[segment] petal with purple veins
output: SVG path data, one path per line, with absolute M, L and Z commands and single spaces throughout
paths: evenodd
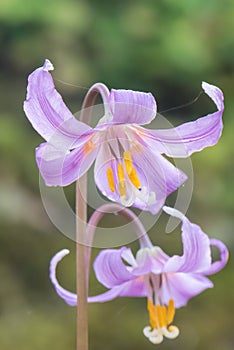
M 117 162 L 110 150 L 109 146 L 106 142 L 100 146 L 99 150 L 95 164 L 94 171 L 95 182 L 101 193 L 110 199 L 114 201 L 119 201 L 119 194 L 117 184 L 118 184 L 117 171 Z
M 116 90 L 112 89 L 110 93 L 110 108 L 113 116 L 112 123 L 123 124 L 137 124 L 141 125 L 150 123 L 156 116 L 157 108 L 155 100 L 152 94 L 150 93 L 139 92 L 130 90 Z
M 199 294 L 208 288 L 213 288 L 213 283 L 209 279 L 204 276 L 200 274 L 184 273 L 168 273 L 165 275 L 163 275 L 163 278 L 160 293 L 160 297 L 163 303 L 168 304 L 170 299 L 173 299 L 175 303 L 175 307 L 178 308 L 186 305 L 189 299 Z
M 107 249 L 100 252 L 96 259 L 94 263 L 94 270 L 98 281 L 108 288 L 111 288 L 115 286 L 120 285 L 135 278 L 133 274 L 128 271 L 127 267 L 124 263 L 122 259 L 122 253 L 128 249 L 124 247 L 120 249 Z
M 64 249 L 59 252 L 51 259 L 50 266 L 50 279 L 55 288 L 56 292 L 68 305 L 75 306 L 77 305 L 77 295 L 63 288 L 59 283 L 56 276 L 56 269 L 57 265 L 65 256 L 69 254 L 69 250 L 65 249 Z
M 98 148 L 92 144 L 89 147 L 89 142 L 87 139 L 87 142 L 83 143 L 78 147 L 71 151 L 67 151 L 67 152 L 57 148 L 49 143 L 44 143 L 39 146 L 36 150 L 36 160 L 41 174 L 47 186 L 66 186 L 77 180 L 79 178 L 88 170 L 94 161 L 98 152 Z
M 219 251 L 220 255 L 220 260 L 214 261 L 208 269 L 204 272 L 207 276 L 208 275 L 214 274 L 218 272 L 226 265 L 228 260 L 229 254 L 228 250 L 224 243 L 216 239 L 210 239 L 210 244 L 211 246 L 215 246 Z
M 28 80 L 27 95 L 26 100 L 24 103 L 24 110 L 29 120 L 36 131 L 48 142 L 55 133 L 57 134 L 56 139 L 60 139 L 69 143 L 72 144 L 84 133 L 92 129 L 89 126 L 75 119 L 72 114 L 66 106 L 60 94 L 56 91 L 51 74 L 48 72 L 53 69 L 53 67 L 49 60 L 46 60 L 44 66 L 37 69 L 29 76 Z
M 211 258 L 210 241 L 208 237 L 201 229 L 198 225 L 192 223 L 181 213 L 177 210 L 172 208 L 167 207 L 163 207 L 163 210 L 170 215 L 177 217 L 182 220 L 182 232 L 183 254 L 182 256 L 174 255 L 176 256 L 171 257 L 165 265 L 164 270 L 166 272 L 192 272 L 201 273 L 209 268 L 211 262 Z
M 145 290 L 142 281 L 137 281 L 133 284 L 127 283 L 115 287 L 99 295 L 93 296 L 88 297 L 88 303 L 97 302 L 105 302 L 113 299 L 120 296 L 145 296 Z M 51 259 L 50 266 L 50 279 L 56 291 L 60 298 L 64 300 L 68 305 L 72 306 L 76 306 L 78 300 L 76 294 L 69 291 L 63 288 L 59 283 L 56 276 L 56 272 L 57 264 L 68 254 L 70 250 L 64 249 L 59 252 Z
M 202 86 L 205 92 L 212 100 L 216 105 L 218 110 L 211 114 L 209 114 L 194 121 L 185 123 L 175 128 L 158 130 L 148 130 L 138 127 L 139 131 L 147 144 L 152 148 L 156 148 L 161 153 L 163 153 L 170 157 L 189 157 L 192 153 L 203 150 L 206 147 L 215 145 L 218 141 L 221 135 L 223 126 L 222 120 L 222 116 L 224 108 L 222 91 L 217 87 L 204 82 L 203 81 Z
M 108 291 L 98 295 L 94 296 L 89 296 L 88 298 L 88 302 L 105 302 L 111 300 L 112 300 L 117 297 L 145 297 L 147 296 L 147 292 L 143 278 L 138 278 L 133 280 L 114 287 L 109 290 Z
M 130 150 L 133 162 L 136 168 L 142 187 L 147 189 L 148 196 L 149 200 L 152 193 L 156 194 L 155 195 L 155 201 L 150 201 L 146 202 L 142 201 L 140 195 L 137 199 L 133 205 L 141 209 L 148 210 L 153 214 L 156 214 L 162 207 L 168 195 L 177 189 L 186 181 L 187 177 L 182 171 L 178 169 L 171 163 L 163 157 L 156 151 L 153 151 L 148 148 L 144 146 L 141 146 Z

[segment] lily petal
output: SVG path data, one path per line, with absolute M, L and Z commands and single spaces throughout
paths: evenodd
M 151 93 L 146 93 L 129 90 L 118 90 L 112 89 L 110 93 L 110 107 L 113 117 L 112 122 L 119 124 L 138 124 L 142 125 L 150 123 L 154 119 L 156 115 L 157 110 L 156 101 Z
M 107 249 L 100 252 L 96 259 L 94 263 L 94 270 L 98 281 L 108 288 L 111 288 L 115 286 L 120 285 L 126 282 L 130 281 L 136 277 L 127 270 L 127 266 L 123 262 L 122 257 L 122 253 L 126 250 L 130 250 L 124 247 L 120 249 Z
M 186 305 L 189 299 L 199 294 L 208 288 L 213 288 L 213 283 L 209 279 L 204 276 L 200 274 L 182 273 L 170 273 L 172 274 L 163 275 L 166 280 L 163 281 L 161 287 L 160 296 L 163 303 L 168 304 L 169 300 L 173 299 L 175 303 L 175 307 L 178 308 Z
M 228 260 L 229 254 L 228 250 L 224 243 L 216 239 L 210 239 L 210 243 L 212 247 L 213 246 L 217 247 L 220 253 L 220 260 L 213 262 L 208 270 L 204 272 L 207 276 L 208 275 L 214 274 L 218 272 L 226 265 Z
M 223 109 L 224 111 L 223 95 L 222 91 L 216 86 L 203 82 L 202 87 L 205 92 L 212 100 L 216 105 L 218 110 L 211 114 L 209 114 L 194 121 L 185 123 L 175 128 L 158 130 L 146 130 L 140 127 L 139 130 L 150 147 L 155 148 L 160 152 L 165 154 L 170 157 L 187 157 L 195 152 L 200 151 L 206 147 L 215 145 L 218 141 L 221 135 L 223 126 L 222 119 Z
M 66 106 L 60 94 L 55 89 L 52 77 L 49 71 L 54 69 L 53 66 L 49 60 L 45 60 L 43 67 L 38 68 L 29 76 L 28 80 L 27 95 L 26 100 L 24 103 L 24 110 L 29 120 L 36 131 L 47 141 L 51 139 L 55 133 L 57 134 L 56 139 L 58 140 L 59 136 L 65 141 L 72 144 L 84 133 L 92 129 L 89 126 L 75 119 L 72 114 Z
M 149 248 L 145 248 L 141 249 L 137 252 L 136 259 L 137 264 L 135 267 L 135 265 L 130 268 L 130 266 L 128 269 L 133 275 L 138 276 L 142 276 L 152 272 L 152 273 L 156 274 L 160 274 L 163 270 L 164 265 L 168 261 L 169 257 L 167 254 L 165 254 L 161 248 L 154 246 L 156 247 Z
M 210 241 L 208 237 L 201 229 L 198 225 L 192 223 L 181 213 L 177 210 L 172 208 L 167 207 L 163 207 L 163 210 L 170 215 L 177 217 L 182 220 L 182 232 L 183 252 L 182 256 L 175 255 L 169 259 L 164 268 L 164 272 L 194 272 L 198 273 L 206 270 L 210 267 L 211 263 L 211 258 Z
M 121 293 L 125 286 L 123 285 L 119 285 L 121 286 L 116 286 L 109 290 L 105 292 L 95 296 L 90 296 L 88 297 L 88 301 L 89 303 L 98 302 L 106 302 L 114 299 L 121 296 Z
M 88 302 L 105 302 L 111 300 L 112 300 L 117 297 L 143 297 L 147 296 L 147 292 L 143 278 L 139 278 L 134 280 L 133 280 L 114 287 L 108 291 L 103 293 L 96 296 L 92 296 L 88 297 Z
M 72 306 L 76 306 L 78 301 L 77 296 L 76 294 L 66 290 L 59 283 L 56 276 L 56 268 L 58 263 L 68 254 L 69 254 L 69 250 L 65 249 L 64 249 L 59 252 L 51 259 L 50 268 L 50 279 L 55 288 L 56 292 L 59 296 L 61 298 L 69 305 Z M 125 284 L 115 287 L 108 291 L 98 295 L 88 297 L 88 301 L 89 303 L 96 302 L 103 302 L 111 300 L 119 296 L 121 296 L 121 293 L 127 293 L 127 291 L 131 288 Z
M 142 187 L 146 187 L 149 196 L 153 192 L 156 198 L 155 202 L 146 204 L 146 203 L 137 198 L 137 201 L 133 205 L 141 209 L 148 210 L 153 214 L 156 214 L 162 207 L 168 195 L 177 189 L 186 181 L 187 177 L 182 171 L 178 169 L 171 163 L 158 153 L 157 151 L 153 152 L 149 149 L 145 147 L 141 147 L 140 149 L 134 150 L 131 153 L 133 162 L 139 175 L 139 178 L 142 184 Z
M 115 185 L 118 184 L 117 173 L 117 163 L 113 155 L 111 154 L 109 146 L 106 142 L 100 145 L 99 152 L 98 151 L 97 157 L 94 168 L 94 172 L 95 182 L 101 193 L 113 201 L 119 202 L 119 196 L 118 187 Z M 113 188 L 111 188 L 109 183 L 108 182 L 108 176 L 107 178 L 108 169 L 111 169 L 113 176 Z
M 68 305 L 75 306 L 77 305 L 77 295 L 69 291 L 68 291 L 62 287 L 61 286 L 58 281 L 56 277 L 56 269 L 57 265 L 65 256 L 69 254 L 69 250 L 65 249 L 64 249 L 59 252 L 51 259 L 50 266 L 50 279 L 57 293 Z
M 67 152 L 57 148 L 53 145 L 49 143 L 44 143 L 39 146 L 36 150 L 36 160 L 42 176 L 47 186 L 66 186 L 77 180 L 79 178 L 89 169 L 96 157 L 98 151 L 98 147 L 92 149 L 87 146 L 87 142 L 85 143 L 83 142 L 80 146 L 70 152 Z

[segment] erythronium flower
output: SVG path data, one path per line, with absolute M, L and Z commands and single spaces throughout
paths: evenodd
M 111 300 L 117 297 L 147 297 L 147 302 L 149 314 L 149 325 L 144 328 L 143 333 L 152 343 L 157 344 L 162 342 L 164 336 L 171 339 L 178 337 L 179 331 L 175 325 L 170 325 L 173 321 L 175 313 L 175 309 L 186 305 L 189 299 L 203 292 L 205 289 L 213 287 L 213 283 L 205 276 L 216 273 L 224 267 L 228 259 L 228 251 L 225 245 L 220 241 L 216 239 L 209 239 L 199 226 L 190 222 L 183 214 L 176 210 L 168 207 L 163 207 L 164 211 L 169 214 L 182 220 L 182 232 L 183 254 L 182 256 L 175 255 L 171 257 L 164 253 L 160 247 L 152 245 L 150 241 L 141 245 L 141 249 L 137 253 L 135 258 L 129 248 L 123 247 L 119 249 L 107 249 L 100 252 L 94 263 L 94 268 L 98 281 L 110 290 L 99 295 L 88 297 L 88 302 L 103 302 Z M 56 268 L 57 264 L 69 251 L 63 250 L 56 254 L 51 261 L 50 273 L 50 277 L 58 295 L 70 305 L 74 306 L 77 305 L 77 295 L 66 290 L 59 285 L 56 276 Z M 217 247 L 220 253 L 220 259 L 212 263 L 211 252 L 211 246 Z
M 61 97 L 55 89 L 52 77 L 49 71 L 53 70 L 53 66 L 50 61 L 46 60 L 43 66 L 35 70 L 28 78 L 27 98 L 24 104 L 25 113 L 35 129 L 46 141 L 36 149 L 36 161 L 47 186 L 65 186 L 71 184 L 87 171 L 95 159 L 95 182 L 102 193 L 110 199 L 126 206 L 133 206 L 156 213 L 160 210 L 167 196 L 181 185 L 186 180 L 187 176 L 161 155 L 164 154 L 171 157 L 187 157 L 195 152 L 217 143 L 222 131 L 223 95 L 220 89 L 203 81 L 202 88 L 217 106 L 217 111 L 204 117 L 171 129 L 155 130 L 144 129 L 141 125 L 148 124 L 155 118 L 157 110 L 155 100 L 151 93 L 146 93 L 127 90 L 109 90 L 102 84 L 95 84 L 96 90 L 103 91 L 105 110 L 105 115 L 100 120 L 97 126 L 93 128 L 77 120 L 65 105 Z

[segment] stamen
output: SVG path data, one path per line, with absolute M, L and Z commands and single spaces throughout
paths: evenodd
M 155 344 L 159 344 L 163 341 L 163 337 L 162 333 L 155 329 L 152 330 L 150 326 L 148 326 L 143 329 L 143 331 L 144 335 L 148 338 L 151 343 Z
M 149 312 L 150 324 L 153 330 L 154 329 L 155 329 L 159 327 L 159 325 L 157 321 L 158 321 L 157 315 L 157 311 L 155 307 L 155 304 L 154 306 L 150 299 L 148 299 L 147 306 Z
M 140 189 L 141 185 L 141 183 L 139 179 L 135 168 L 133 167 L 131 155 L 129 151 L 125 151 L 124 154 L 124 162 L 127 173 L 130 179 L 134 186 L 138 189 Z
M 124 154 L 124 162 L 128 176 L 131 173 L 133 168 L 131 155 L 129 151 L 125 151 Z
M 118 164 L 118 171 L 119 185 L 119 189 L 120 197 L 124 197 L 125 200 L 126 198 L 126 184 L 124 176 L 124 170 L 122 164 Z
M 159 319 L 157 307 L 158 306 L 154 305 L 150 299 L 148 299 L 148 308 L 150 320 L 150 324 L 152 328 L 152 329 L 156 329 L 161 327 L 159 321 Z
M 167 311 L 163 309 L 164 307 L 160 305 L 156 305 L 157 315 L 158 318 L 159 328 L 161 328 L 165 326 L 166 326 L 165 311 Z
M 141 183 L 137 175 L 136 169 L 133 167 L 131 172 L 132 173 L 128 174 L 131 181 L 136 188 L 140 189 L 141 185 Z
M 174 339 L 179 335 L 179 331 L 178 327 L 172 325 L 167 328 L 166 327 L 164 328 L 163 329 L 163 334 L 166 338 L 170 339 Z
M 124 170 L 122 164 L 118 164 L 118 175 L 119 181 L 125 181 L 124 176 Z
M 175 313 L 174 300 L 172 299 L 170 299 L 168 304 L 167 315 L 167 323 L 169 324 L 173 322 L 174 317 Z
M 149 314 L 150 326 L 145 327 L 143 331 L 145 336 L 149 339 L 152 343 L 157 344 L 162 342 L 164 336 L 170 339 L 176 338 L 179 334 L 179 329 L 175 326 L 168 326 L 173 320 L 175 313 L 174 300 L 170 300 L 167 307 L 163 305 L 154 305 L 152 301 L 148 298 L 148 305 L 147 303 Z
M 114 176 L 112 168 L 108 168 L 106 172 L 107 177 L 108 181 L 108 184 L 111 191 L 114 192 L 115 190 Z

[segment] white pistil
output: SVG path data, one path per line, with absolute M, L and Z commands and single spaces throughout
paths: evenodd
M 155 304 L 149 296 L 147 307 L 148 307 L 149 315 L 150 326 L 145 327 L 143 330 L 144 335 L 149 339 L 152 343 L 157 344 L 161 343 L 163 341 L 163 337 L 170 339 L 175 339 L 179 334 L 179 330 L 176 326 L 170 325 L 173 321 L 175 313 L 174 299 L 170 299 L 167 306 L 166 305 L 162 305 L 158 303 Z M 150 283 L 153 283 L 152 279 Z

